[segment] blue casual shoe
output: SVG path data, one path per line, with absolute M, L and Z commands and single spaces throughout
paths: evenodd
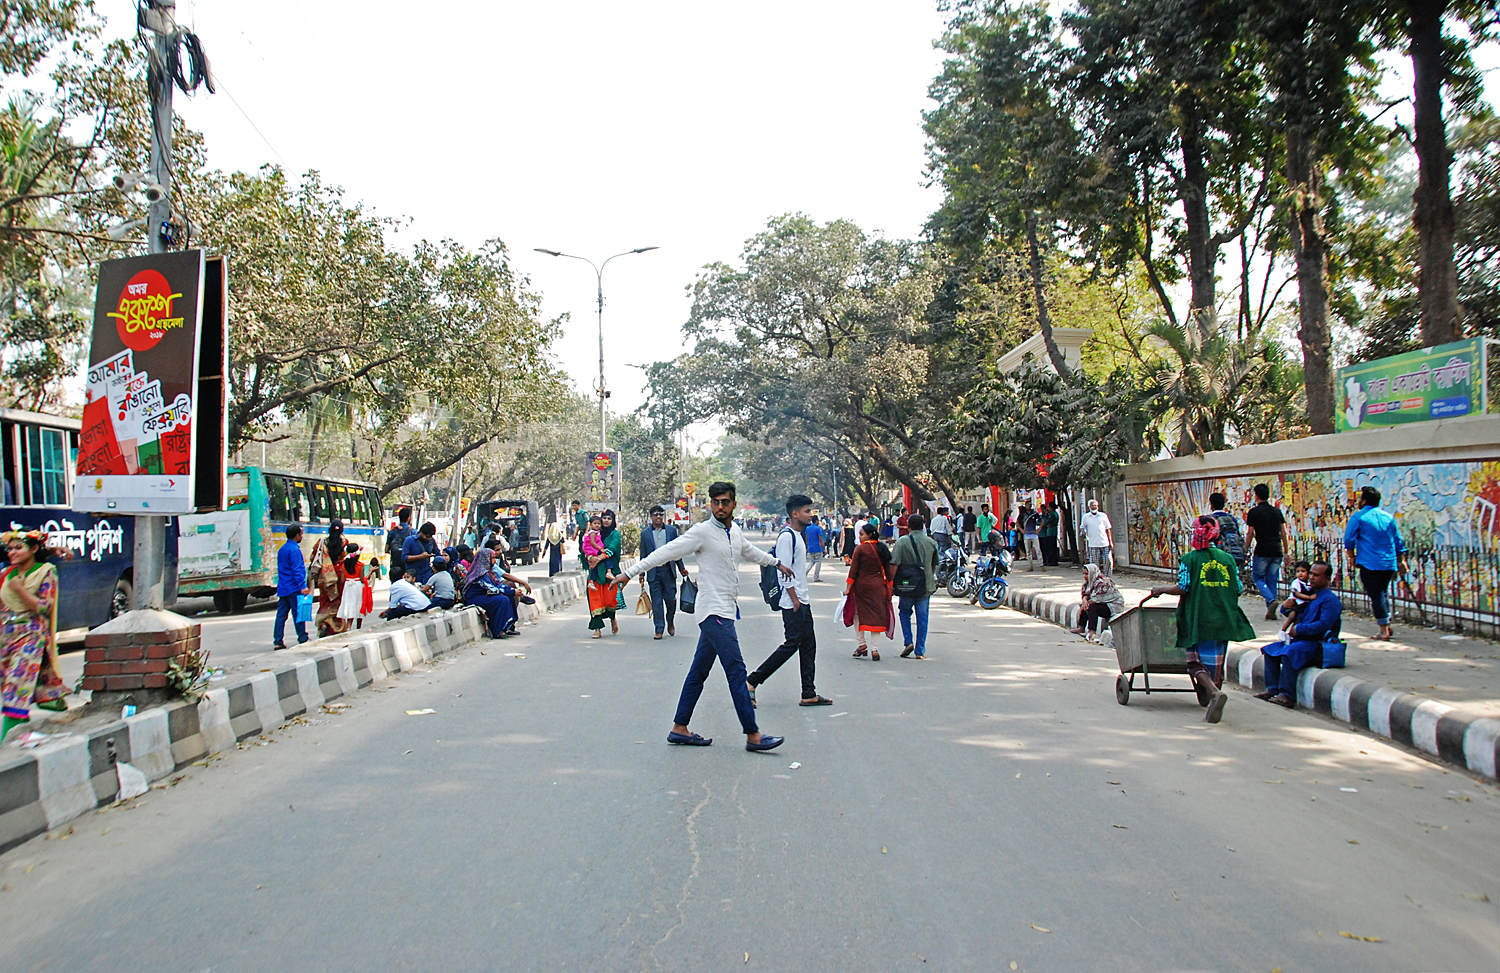
M 691 746 L 710 746 L 713 738 L 705 738 L 696 733 L 683 734 L 675 732 L 670 732 L 667 736 L 667 742 L 671 744 Z
M 784 741 L 784 737 L 764 735 L 759 743 L 746 742 L 746 750 L 752 752 L 760 752 L 772 750 L 781 745 Z

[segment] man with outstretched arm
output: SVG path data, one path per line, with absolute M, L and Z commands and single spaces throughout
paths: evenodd
M 735 628 L 738 615 L 738 562 L 743 559 L 762 566 L 776 565 L 785 577 L 794 572 L 770 554 L 750 544 L 732 518 L 737 504 L 734 483 L 721 481 L 708 486 L 712 516 L 618 574 L 609 574 L 609 581 L 624 581 L 688 555 L 697 555 L 699 589 L 696 603 L 702 617 L 699 642 L 683 687 L 673 726 L 666 739 L 676 745 L 708 746 L 713 741 L 690 731 L 688 724 L 716 657 L 723 667 L 734 704 L 747 738 L 747 751 L 768 751 L 780 745 L 785 738 L 760 733 L 746 682 L 746 671 Z

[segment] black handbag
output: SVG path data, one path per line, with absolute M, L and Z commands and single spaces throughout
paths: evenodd
M 678 597 L 678 606 L 681 611 L 690 614 L 694 612 L 697 590 L 697 585 L 689 579 L 684 578 L 682 582 Z

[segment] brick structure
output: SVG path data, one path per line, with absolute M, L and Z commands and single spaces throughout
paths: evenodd
M 86 636 L 82 689 L 93 692 L 92 701 L 101 704 L 113 704 L 128 697 L 136 704 L 158 702 L 168 698 L 168 670 L 174 661 L 182 662 L 185 655 L 200 646 L 201 626 L 173 613 L 157 611 L 129 613 L 101 626 Z

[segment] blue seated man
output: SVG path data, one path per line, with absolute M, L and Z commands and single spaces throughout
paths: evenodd
M 1330 587 L 1333 576 L 1332 567 L 1322 560 L 1312 564 L 1307 581 L 1314 597 L 1297 608 L 1294 622 L 1286 631 L 1287 640 L 1273 642 L 1263 648 L 1266 690 L 1255 696 L 1292 709 L 1297 705 L 1297 682 L 1300 671 L 1309 665 L 1321 665 L 1323 642 L 1338 640 L 1341 627 L 1342 603 Z

